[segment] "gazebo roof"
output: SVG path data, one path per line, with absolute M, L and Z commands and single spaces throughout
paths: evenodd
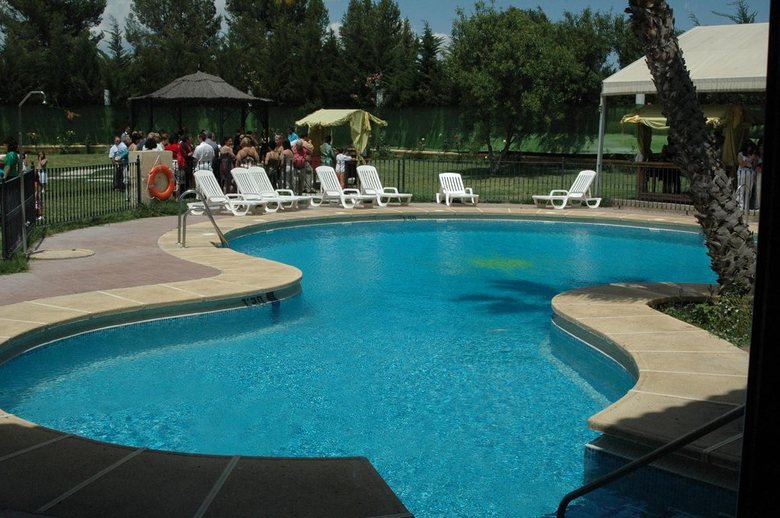
M 245 102 L 273 102 L 269 99 L 254 97 L 239 90 L 219 77 L 199 71 L 176 79 L 167 85 L 149 94 L 131 98 L 130 101 L 143 100 L 153 100 L 158 102 L 191 100 L 197 101 Z

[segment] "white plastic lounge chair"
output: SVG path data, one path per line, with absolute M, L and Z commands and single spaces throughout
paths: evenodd
M 464 203 L 468 202 L 476 206 L 478 202 L 479 195 L 473 193 L 473 189 L 464 187 L 461 175 L 458 173 L 445 172 L 439 174 L 440 190 L 436 195 L 436 203 L 441 203 L 443 200 L 447 206 L 450 206 L 453 200 L 459 199 Z
M 342 189 L 337 176 L 333 167 L 327 166 L 318 166 L 315 171 L 320 182 L 322 194 L 322 203 L 329 203 L 335 202 L 344 208 L 353 208 L 357 205 L 361 205 L 367 202 L 372 203 L 377 201 L 377 195 L 361 194 L 359 190 L 350 188 Z
M 318 206 L 322 201 L 320 196 L 316 195 L 295 195 L 293 190 L 289 189 L 274 189 L 265 169 L 260 166 L 253 166 L 248 169 L 251 180 L 255 182 L 260 190 L 260 194 L 266 196 L 278 196 L 284 199 L 282 204 L 283 208 L 289 208 L 298 207 L 298 203 L 304 203 L 305 206 Z
M 240 194 L 246 199 L 252 200 L 253 199 L 265 200 L 269 203 L 265 210 L 269 212 L 274 212 L 279 209 L 286 209 L 297 208 L 302 201 L 306 207 L 314 203 L 311 196 L 295 196 L 291 190 L 284 189 L 274 190 L 265 170 L 259 166 L 252 166 L 248 168 L 234 168 L 231 172 L 233 176 Z
M 196 188 L 209 208 L 225 211 L 237 216 L 241 216 L 246 215 L 249 211 L 259 207 L 265 208 L 269 202 L 259 199 L 253 200 L 246 200 L 239 194 L 232 194 L 228 195 L 224 194 L 216 178 L 211 170 L 198 170 L 194 172 Z M 191 213 L 196 214 L 199 208 L 197 202 L 189 205 Z M 200 202 L 202 208 L 203 202 Z
M 408 205 L 412 197 L 412 193 L 399 193 L 397 187 L 383 187 L 377 171 L 375 167 L 370 165 L 361 165 L 357 167 L 357 172 L 359 179 L 361 193 L 376 196 L 376 201 L 379 206 L 385 206 L 394 200 L 403 205 Z
M 580 172 L 569 190 L 551 190 L 549 195 L 533 195 L 532 197 L 534 202 L 537 207 L 551 206 L 557 209 L 562 209 L 569 205 L 577 203 L 581 206 L 584 202 L 589 208 L 596 208 L 600 206 L 601 198 L 590 196 L 590 186 L 596 176 L 596 172 L 592 170 L 584 170 Z
M 259 192 L 258 188 L 255 183 L 250 179 L 248 169 L 243 167 L 236 167 L 231 170 L 231 174 L 239 195 L 245 200 L 256 201 L 267 201 L 265 211 L 269 213 L 275 212 L 282 208 L 280 199 L 279 201 L 276 196 L 268 197 Z

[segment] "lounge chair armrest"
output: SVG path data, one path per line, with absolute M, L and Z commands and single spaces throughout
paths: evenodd
M 278 195 L 285 196 L 294 196 L 294 191 L 290 189 L 276 189 L 275 191 Z
M 397 194 L 399 193 L 398 189 L 395 187 L 384 187 L 383 190 L 384 193 L 388 193 Z
M 346 188 L 342 190 L 343 194 L 348 195 L 359 195 L 360 193 L 361 192 L 357 189 L 351 188 Z
M 568 195 L 568 191 L 566 190 L 551 190 L 550 192 L 550 196 L 564 196 Z
M 464 190 L 465 193 L 471 195 L 475 194 L 474 193 L 472 188 L 470 187 L 466 187 Z

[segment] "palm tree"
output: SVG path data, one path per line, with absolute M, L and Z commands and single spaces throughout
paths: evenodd
M 633 30 L 643 48 L 669 128 L 669 139 L 675 150 L 674 162 L 690 180 L 695 216 L 702 227 L 712 268 L 717 275 L 721 292 L 752 294 L 755 280 L 756 245 L 737 202 L 731 181 L 718 154 L 713 135 L 708 128 L 691 79 L 685 64 L 675 31 L 672 11 L 665 0 L 629 0 L 629 12 Z
M 757 12 L 753 10 L 751 13 L 749 6 L 745 0 L 737 0 L 728 4 L 735 6 L 735 12 L 731 14 L 713 11 L 711 12 L 718 16 L 726 18 L 737 24 L 744 24 L 755 23 Z

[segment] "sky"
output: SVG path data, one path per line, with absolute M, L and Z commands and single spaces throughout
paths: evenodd
M 474 1 L 457 0 L 453 1 L 431 0 L 396 0 L 403 18 L 408 18 L 415 32 L 421 33 L 425 21 L 429 23 L 433 32 L 442 35 L 449 35 L 457 8 L 462 7 L 467 14 L 473 12 Z M 627 0 L 536 0 L 526 1 L 496 0 L 495 5 L 499 10 L 512 6 L 523 9 L 532 9 L 541 5 L 544 12 L 554 21 L 560 19 L 564 11 L 578 13 L 587 7 L 604 12 L 622 13 L 628 5 Z M 676 25 L 679 29 L 686 30 L 694 26 L 689 14 L 694 14 L 703 25 L 730 24 L 730 20 L 713 14 L 713 11 L 731 14 L 735 13 L 734 0 L 667 0 L 674 12 Z M 108 15 L 113 15 L 124 28 L 124 21 L 131 8 L 131 2 L 126 0 L 107 0 L 107 6 L 103 18 L 102 29 L 108 29 Z M 332 26 L 338 27 L 346 11 L 350 0 L 323 0 L 329 14 Z M 746 0 L 751 12 L 756 11 L 758 22 L 768 22 L 768 17 L 770 0 Z M 215 0 L 219 14 L 224 13 L 225 0 Z

